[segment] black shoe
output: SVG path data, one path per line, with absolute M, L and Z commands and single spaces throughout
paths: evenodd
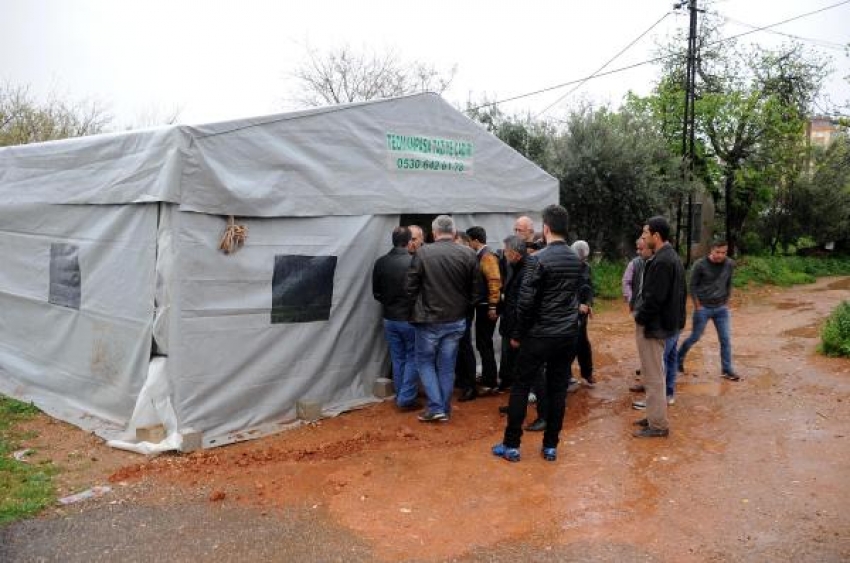
M 538 418 L 531 423 L 526 426 L 524 430 L 535 432 L 544 431 L 546 427 L 546 422 L 543 418 Z
M 508 414 L 509 410 L 509 406 L 505 405 L 503 406 L 498 407 L 498 410 L 500 414 Z
M 458 400 L 460 402 L 465 402 L 473 400 L 477 398 L 478 396 L 477 390 L 474 388 L 469 388 L 464 390 L 462 394 Z
M 642 418 L 637 420 L 633 422 L 634 425 L 639 426 L 644 428 L 648 427 L 649 424 L 647 419 L 646 418 Z
M 740 380 L 740 376 L 733 372 L 723 372 L 722 377 L 728 380 L 733 381 L 738 381 Z
M 683 364 L 678 364 L 677 369 L 678 373 L 685 373 L 684 367 Z
M 642 375 L 641 374 L 641 369 L 636 369 L 635 371 L 635 375 L 638 376 Z
M 642 384 L 636 384 L 629 387 L 629 392 L 641 393 L 645 392 L 645 386 Z
M 650 438 L 667 437 L 669 434 L 669 429 L 662 429 L 652 428 L 647 425 L 647 427 L 645 427 L 640 430 L 634 432 L 632 436 L 639 438 Z

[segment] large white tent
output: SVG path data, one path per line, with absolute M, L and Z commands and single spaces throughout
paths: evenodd
M 138 426 L 162 423 L 176 436 L 189 427 L 202 434 L 205 448 L 254 437 L 294 422 L 297 400 L 320 402 L 327 416 L 374 401 L 373 384 L 387 366 L 378 305 L 371 296 L 371 265 L 389 248 L 390 232 L 404 214 L 452 213 L 460 226 L 484 225 L 494 242 L 508 234 L 516 214 L 538 211 L 557 200 L 557 181 L 432 93 L 194 127 L 180 126 L 104 135 L 0 149 L 0 393 L 34 403 L 48 413 L 110 439 L 130 439 Z M 239 251 L 228 255 L 217 249 L 228 215 L 247 228 L 247 242 Z

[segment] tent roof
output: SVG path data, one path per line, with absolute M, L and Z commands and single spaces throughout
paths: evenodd
M 119 204 L 162 201 L 179 204 L 181 209 L 206 213 L 261 217 L 429 213 L 520 212 L 539 209 L 558 200 L 558 185 L 555 179 L 434 94 L 424 94 L 197 126 L 176 126 L 85 137 L 0 149 L 0 199 L 6 204 L 44 203 L 61 204 Z

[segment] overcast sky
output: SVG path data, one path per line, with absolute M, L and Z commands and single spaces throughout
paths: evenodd
M 179 122 L 202 123 L 290 110 L 296 84 L 289 74 L 304 58 L 307 47 L 321 50 L 346 44 L 358 50 L 393 51 L 402 61 L 418 60 L 446 70 L 456 64 L 457 76 L 445 96 L 453 104 L 464 105 L 467 100 L 502 99 L 575 80 L 591 74 L 670 11 L 650 33 L 609 66 L 610 70 L 653 58 L 655 44 L 688 24 L 684 10 L 673 13 L 671 0 L 466 0 L 417 2 L 372 0 L 241 1 L 187 0 L 0 0 L 0 80 L 13 85 L 27 85 L 39 97 L 51 92 L 66 99 L 96 99 L 110 108 L 118 126 L 137 124 L 180 108 Z M 834 75 L 827 88 L 834 102 L 848 103 L 850 87 L 841 77 L 850 75 L 850 59 L 837 45 L 850 43 L 850 2 L 838 7 L 773 29 L 819 41 L 806 43 L 833 57 Z M 724 37 L 749 30 L 740 23 L 763 26 L 834 4 L 841 0 L 716 0 L 707 5 L 709 9 L 729 17 Z M 649 65 L 591 81 L 544 113 L 545 117 L 560 117 L 580 100 L 618 104 L 628 89 L 648 94 L 659 68 Z M 540 114 L 571 88 L 566 88 L 504 104 L 505 112 Z M 739 40 L 774 45 L 787 38 L 759 31 Z

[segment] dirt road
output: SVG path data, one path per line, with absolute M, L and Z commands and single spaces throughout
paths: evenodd
M 600 384 L 570 395 L 558 462 L 548 463 L 539 458 L 540 435 L 525 433 L 520 463 L 511 464 L 489 455 L 489 447 L 500 440 L 505 421 L 496 410 L 507 397 L 489 397 L 458 405 L 449 424 L 424 425 L 386 403 L 276 436 L 186 456 L 169 455 L 150 460 L 110 449 L 76 429 L 41 419 L 32 425 L 41 435 L 25 445 L 70 467 L 60 480 L 65 489 L 108 482 L 115 489 L 103 498 L 46 512 L 43 517 L 0 529 L 0 560 L 113 561 L 169 560 L 346 561 L 396 560 L 401 561 L 850 561 L 850 361 L 816 356 L 819 326 L 837 303 L 850 298 L 850 278 L 833 278 L 786 290 L 764 289 L 737 296 L 733 311 L 734 357 L 742 382 L 721 380 L 717 340 L 711 328 L 691 353 L 671 412 L 671 437 L 642 441 L 631 437 L 631 423 L 642 415 L 630 408 L 635 358 L 632 325 L 624 310 L 615 307 L 595 317 L 590 328 Z

